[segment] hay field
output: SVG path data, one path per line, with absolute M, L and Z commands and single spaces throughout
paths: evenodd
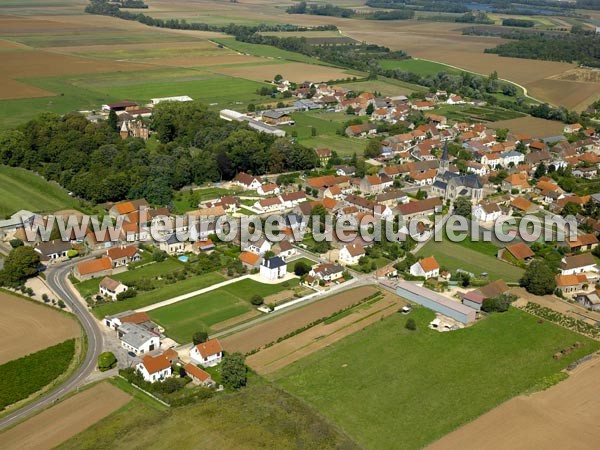
M 507 128 L 515 133 L 527 133 L 538 138 L 543 138 L 556 136 L 562 134 L 564 126 L 562 122 L 547 120 L 528 116 L 522 118 L 493 122 L 488 125 L 493 128 Z
M 106 381 L 91 388 L 81 392 L 0 434 L 0 448 L 6 450 L 51 449 L 85 430 L 103 418 L 116 411 L 130 401 L 131 396 Z
M 308 80 L 316 82 L 340 79 L 357 76 L 355 72 L 345 70 L 333 67 L 319 66 L 301 63 L 282 63 L 275 66 L 271 65 L 259 65 L 240 68 L 236 67 L 231 67 L 215 69 L 215 72 L 256 81 L 271 80 L 276 74 L 280 74 L 285 78 L 294 82 L 302 82 Z
M 600 375 L 600 360 L 596 359 L 579 367 L 563 382 L 545 391 L 536 393 L 530 396 L 522 396 L 512 399 L 441 439 L 428 447 L 428 450 L 449 450 L 459 448 L 463 450 L 474 450 L 483 449 L 496 450 L 511 449 L 516 450 L 560 448 L 583 449 L 597 449 L 600 438 L 600 429 L 597 422 L 600 405 L 600 394 L 595 386 Z
M 80 327 L 76 320 L 66 315 L 47 307 L 5 293 L 0 291 L 0 301 L 3 306 L 3 313 L 0 317 L 0 326 L 4 333 L 3 344 L 0 348 L 0 365 L 10 361 L 60 343 L 68 339 L 79 337 L 81 333 Z

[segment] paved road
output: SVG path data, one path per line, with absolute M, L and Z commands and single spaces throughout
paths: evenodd
M 85 380 L 94 370 L 96 366 L 98 355 L 102 352 L 103 338 L 97 323 L 88 310 L 79 300 L 69 287 L 67 281 L 73 263 L 48 268 L 46 272 L 46 279 L 47 283 L 57 296 L 65 301 L 80 321 L 87 337 L 87 353 L 81 366 L 62 384 L 33 402 L 14 412 L 0 419 L 0 429 L 10 426 L 34 412 L 50 405 L 71 391 L 81 386 Z

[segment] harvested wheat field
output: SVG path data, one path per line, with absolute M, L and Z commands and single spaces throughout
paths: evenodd
M 230 67 L 213 70 L 214 72 L 255 81 L 271 80 L 277 74 L 281 74 L 285 79 L 299 83 L 310 79 L 315 82 L 343 79 L 350 77 L 357 76 L 345 70 L 333 67 L 320 66 L 302 63 L 283 63 L 281 64 L 276 64 L 239 67 Z M 262 61 L 270 61 L 263 58 Z
M 94 54 L 109 53 L 117 51 L 132 52 L 139 52 L 143 53 L 149 51 L 167 51 L 171 54 L 183 52 L 199 50 L 198 51 L 213 49 L 218 47 L 210 41 L 185 41 L 183 42 L 161 42 L 143 43 L 121 44 L 117 45 L 111 44 L 104 44 L 76 46 L 46 47 L 44 50 L 56 52 L 70 52 L 84 56 L 88 54 Z
M 40 450 L 53 448 L 72 437 L 83 431 L 103 418 L 122 407 L 130 400 L 131 396 L 110 384 L 103 382 L 60 403 L 23 422 L 0 435 L 0 448 L 7 450 L 22 450 L 31 449 Z
M 56 94 L 23 82 L 0 76 L 0 99 L 18 99 L 23 98 L 44 97 L 53 96 Z
M 75 31 L 84 29 L 84 26 L 79 23 L 68 23 L 52 20 L 48 20 L 48 17 L 44 17 L 37 19 L 27 17 L 0 15 L 0 33 L 4 35 L 24 35 L 63 31 Z
M 77 321 L 67 315 L 31 301 L 0 292 L 0 300 L 3 312 L 0 316 L 0 327 L 3 331 L 3 344 L 0 348 L 0 365 L 4 363 L 60 343 L 68 339 L 81 336 L 81 330 Z
M 108 61 L 98 64 L 96 60 L 43 51 L 31 50 L 2 52 L 3 69 L 0 78 L 0 99 L 28 98 L 49 96 L 54 94 L 19 81 L 15 78 L 34 77 L 45 77 L 117 71 L 142 70 L 147 69 L 147 65 Z
M 34 50 L 32 51 L 20 51 L 6 52 L 2 54 L 2 62 L 3 64 L 2 75 L 9 78 L 24 77 L 46 77 L 77 74 L 85 74 L 117 71 L 142 70 L 148 69 L 146 65 L 140 64 L 123 63 L 116 61 L 103 61 L 100 65 L 97 60 L 42 51 Z
M 249 367 L 261 375 L 267 375 L 338 341 L 373 323 L 378 321 L 385 317 L 398 311 L 398 307 L 406 304 L 400 297 L 388 292 L 382 292 L 383 298 L 373 304 L 358 307 L 346 316 L 334 321 L 321 323 L 299 334 L 274 345 L 248 357 L 246 361 Z
M 507 128 L 514 133 L 526 133 L 538 138 L 543 138 L 562 135 L 564 126 L 562 122 L 547 120 L 529 116 L 520 118 L 489 123 L 490 127 L 497 129 L 502 128 Z
M 600 441 L 600 393 L 597 388 L 597 382 L 600 375 L 600 359 L 597 358 L 578 367 L 568 379 L 545 391 L 528 396 L 520 396 L 510 400 L 468 424 L 451 433 L 428 447 L 429 450 L 477 450 L 481 449 L 496 450 L 562 449 L 577 450 L 597 449 Z
M 226 351 L 247 353 L 264 345 L 275 341 L 279 338 L 311 323 L 318 319 L 329 316 L 334 313 L 349 306 L 378 291 L 375 286 L 365 286 L 349 290 L 331 296 L 303 307 L 281 315 L 250 328 L 222 339 L 220 339 Z
M 566 79 L 557 79 L 545 79 L 528 84 L 529 93 L 536 98 L 552 98 L 556 100 L 553 103 L 567 107 L 579 111 L 585 110 L 596 98 L 600 92 L 600 82 L 569 81 Z M 575 75 L 566 73 L 568 78 Z M 583 78 L 588 75 L 580 74 Z

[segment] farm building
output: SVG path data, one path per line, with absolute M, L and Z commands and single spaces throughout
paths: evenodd
M 457 302 L 451 300 L 443 296 L 418 285 L 404 281 L 397 281 L 396 293 L 400 296 L 408 300 L 426 307 L 434 311 L 454 319 L 466 325 L 474 322 L 476 314 L 474 309 Z
M 121 346 L 129 352 L 131 352 L 137 355 L 146 353 L 154 350 L 160 347 L 160 337 L 141 326 L 133 323 L 123 323 L 118 330 L 119 338 L 121 342 Z

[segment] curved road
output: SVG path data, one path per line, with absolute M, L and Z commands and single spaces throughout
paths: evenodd
M 87 339 L 87 352 L 83 362 L 69 378 L 61 385 L 20 409 L 0 419 L 0 429 L 10 426 L 39 409 L 49 406 L 68 393 L 82 385 L 85 379 L 95 370 L 98 356 L 102 351 L 103 340 L 101 332 L 96 321 L 86 307 L 78 299 L 77 295 L 69 288 L 68 279 L 71 268 L 75 262 L 47 269 L 46 274 L 47 283 L 57 296 L 65 301 L 78 318 L 84 329 Z

